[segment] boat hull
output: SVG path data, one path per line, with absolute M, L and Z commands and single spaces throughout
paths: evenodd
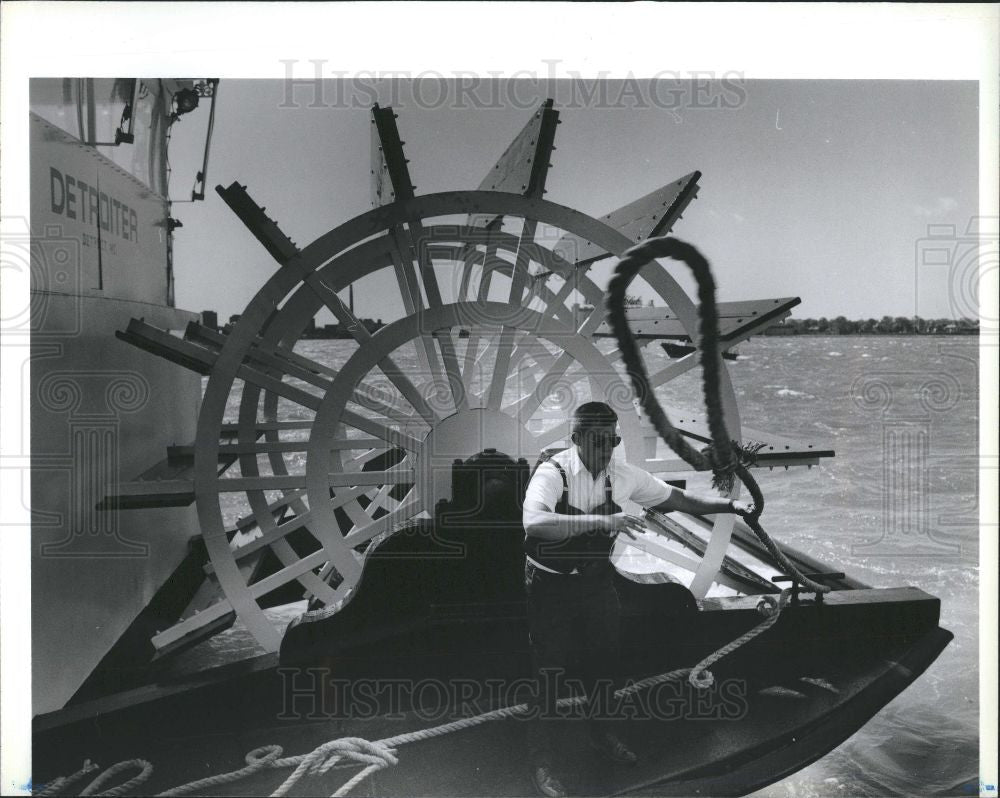
M 168 202 L 107 158 L 33 113 L 31 117 L 31 229 L 25 240 L 31 254 L 30 352 L 30 422 L 32 538 L 31 589 L 33 711 L 37 714 L 60 709 L 76 695 L 182 561 L 198 528 L 194 507 L 121 512 L 97 509 L 110 487 L 148 469 L 163 456 L 168 445 L 193 441 L 201 391 L 201 379 L 131 347 L 114 337 L 136 315 L 167 329 L 181 329 L 197 316 L 169 306 Z
M 510 603 L 478 608 L 475 618 L 457 613 L 417 621 L 374 640 L 336 646 L 324 656 L 282 665 L 271 655 L 118 697 L 111 701 L 36 719 L 34 760 L 39 777 L 48 778 L 74 771 L 86 756 L 103 764 L 142 756 L 155 764 L 154 777 L 137 792 L 146 793 L 241 767 L 243 754 L 264 744 L 280 744 L 288 755 L 307 752 L 326 741 L 345 735 L 375 740 L 444 723 L 526 699 L 532 690 L 523 610 Z M 716 681 L 708 690 L 695 690 L 683 678 L 638 691 L 620 705 L 619 732 L 642 758 L 634 768 L 607 764 L 590 755 L 580 717 L 559 719 L 560 761 L 573 794 L 740 795 L 771 783 L 819 758 L 856 731 L 931 664 L 952 636 L 938 627 L 939 601 L 915 588 L 900 589 L 835 591 L 824 602 L 789 605 L 773 628 L 710 668 Z M 400 765 L 380 772 L 359 791 L 379 795 L 529 795 L 523 720 L 509 719 L 399 747 Z M 654 585 L 622 585 L 625 678 L 636 679 L 691 664 L 761 621 L 754 597 L 711 600 L 695 611 Z M 289 773 L 284 770 L 262 772 L 232 785 L 231 794 L 269 794 Z M 336 770 L 303 784 L 293 794 L 331 792 L 351 774 Z

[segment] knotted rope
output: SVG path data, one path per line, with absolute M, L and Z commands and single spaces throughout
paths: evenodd
M 778 563 L 811 593 L 826 593 L 831 589 L 804 576 L 776 545 L 760 524 L 759 518 L 764 508 L 764 498 L 759 486 L 747 468 L 756 449 L 748 449 L 730 439 L 725 426 L 721 402 L 718 316 L 715 298 L 715 283 L 707 260 L 691 245 L 671 237 L 649 239 L 627 250 L 619 261 L 609 285 L 606 301 L 608 320 L 616 339 L 631 383 L 642 408 L 659 435 L 676 454 L 697 471 L 714 471 L 713 485 L 725 493 L 731 492 L 736 477 L 746 486 L 753 500 L 753 512 L 745 518 L 748 525 Z M 712 444 L 707 453 L 695 450 L 671 423 L 649 383 L 648 374 L 628 323 L 625 311 L 625 293 L 632 280 L 652 259 L 666 256 L 683 262 L 692 270 L 698 285 L 699 314 L 698 345 L 703 373 L 703 387 Z
M 374 741 L 356 737 L 338 738 L 322 744 L 307 754 L 281 758 L 282 748 L 277 745 L 263 746 L 248 753 L 245 758 L 247 766 L 234 771 L 200 779 L 160 792 L 157 796 L 176 796 L 234 782 L 264 769 L 296 768 L 271 795 L 284 797 L 302 778 L 324 774 L 345 760 L 366 766 L 331 794 L 335 798 L 346 795 L 373 773 L 398 763 L 396 748 L 409 743 L 424 741 L 494 721 L 529 713 L 529 704 L 524 703 L 501 708 L 426 729 L 417 730 Z M 763 597 L 757 609 L 768 618 L 735 640 L 711 654 L 692 668 L 682 668 L 641 679 L 615 691 L 614 696 L 619 699 L 656 685 L 687 678 L 694 687 L 702 689 L 712 686 L 714 679 L 707 668 L 772 626 L 786 604 L 790 590 L 785 589 L 776 603 L 770 595 Z M 153 766 L 145 760 L 135 759 L 118 763 L 104 771 L 80 795 L 121 796 L 145 783 L 152 774 Z M 60 777 L 39 791 L 39 795 L 57 795 L 81 776 L 98 768 L 87 759 L 81 770 L 68 777 Z M 95 790 L 116 775 L 136 765 L 142 768 L 140 774 L 116 788 L 98 794 Z M 584 703 L 586 696 L 574 696 L 557 700 L 557 707 L 564 708 Z
M 99 768 L 99 766 L 86 759 L 81 769 L 70 775 L 63 777 L 59 777 L 34 794 L 41 796 L 48 796 L 57 794 L 58 792 L 88 773 Z

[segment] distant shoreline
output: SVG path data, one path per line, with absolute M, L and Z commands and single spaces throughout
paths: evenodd
M 834 318 L 787 318 L 766 328 L 762 334 L 774 336 L 789 335 L 979 335 L 979 319 L 922 318 L 918 316 L 908 317 L 903 316 L 861 319 L 848 319 L 842 316 Z
M 771 332 L 776 328 L 772 327 L 757 335 L 765 335 L 778 337 L 809 336 L 816 338 L 835 338 L 854 337 L 883 338 L 893 336 L 911 338 L 919 338 L 949 336 L 979 336 L 979 327 L 967 330 L 932 332 L 850 332 L 839 333 L 828 330 L 822 332 L 799 330 L 793 330 L 778 332 Z
M 979 328 L 965 329 L 954 331 L 914 332 L 864 332 L 800 331 L 794 330 L 774 332 L 774 328 L 770 328 L 757 335 L 780 337 L 796 337 L 800 336 L 821 337 L 929 337 L 956 336 L 979 336 Z

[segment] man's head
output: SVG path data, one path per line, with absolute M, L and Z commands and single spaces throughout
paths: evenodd
M 611 459 L 615 447 L 622 441 L 617 432 L 617 415 L 611 407 L 602 402 L 588 402 L 579 406 L 574 413 L 571 440 L 578 448 L 579 455 L 585 466 L 594 474 L 606 468 Z

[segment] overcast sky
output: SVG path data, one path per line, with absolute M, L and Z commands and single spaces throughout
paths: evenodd
M 545 198 L 599 216 L 695 169 L 702 171 L 701 192 L 673 233 L 701 247 L 715 268 L 721 300 L 800 295 L 795 317 L 955 316 L 975 314 L 960 272 L 948 282 L 946 266 L 926 264 L 929 226 L 953 226 L 960 238 L 977 212 L 977 85 L 969 81 L 752 81 L 697 88 L 689 82 L 665 84 L 664 91 L 616 82 L 604 86 L 526 81 L 480 85 L 477 99 L 434 81 L 417 88 L 410 82 L 301 84 L 291 93 L 284 81 L 221 81 L 205 203 L 175 204 L 174 214 L 185 224 L 176 234 L 177 305 L 194 310 L 217 309 L 223 318 L 240 311 L 275 268 L 273 262 L 211 189 L 238 180 L 300 246 L 370 207 L 370 103 L 394 106 L 417 194 L 475 188 L 540 102 L 553 95 L 561 118 Z M 203 107 L 174 126 L 172 197 L 185 199 L 199 164 L 207 110 Z M 355 296 L 359 316 L 393 317 L 391 294 L 368 285 Z M 288 66 L 296 78 L 309 78 L 311 67 L 304 63 Z

